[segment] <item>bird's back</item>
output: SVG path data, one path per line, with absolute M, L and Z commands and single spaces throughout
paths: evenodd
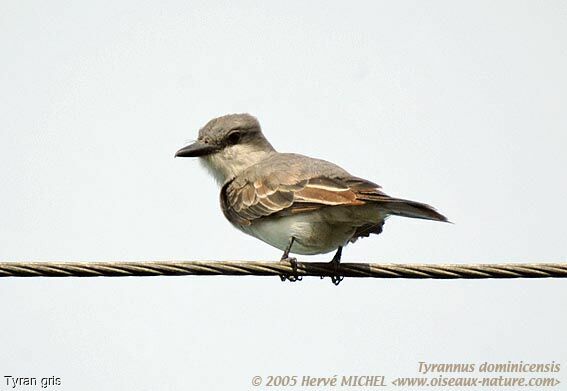
M 352 175 L 339 166 L 330 162 L 320 159 L 313 158 L 299 154 L 289 153 L 278 153 L 276 152 L 258 163 L 250 167 L 244 171 L 234 179 L 234 185 L 237 186 L 246 182 L 253 182 L 259 180 L 264 180 L 276 184 L 284 184 L 291 185 L 306 180 L 319 177 L 336 178 L 345 178 L 352 177 Z M 372 185 L 379 187 L 377 184 Z
M 222 188 L 221 199 L 223 209 L 231 221 L 240 220 L 240 223 L 271 215 L 279 216 L 314 211 L 332 206 L 353 207 L 367 205 L 375 205 L 386 215 L 392 215 L 441 221 L 448 221 L 445 217 L 437 212 L 433 207 L 419 202 L 391 197 L 384 193 L 379 185 L 367 180 L 353 176 L 342 168 L 330 162 L 297 154 L 275 152 L 265 159 L 249 167 Z

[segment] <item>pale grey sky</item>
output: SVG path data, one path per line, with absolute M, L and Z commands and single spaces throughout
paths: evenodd
M 389 219 L 382 235 L 360 241 L 344 250 L 343 261 L 458 263 L 567 260 L 565 182 L 567 131 L 567 4 L 560 1 L 396 2 L 104 1 L 2 1 L 0 16 L 0 188 L 0 260 L 279 259 L 280 251 L 237 231 L 224 220 L 218 204 L 218 188 L 196 161 L 172 158 L 175 151 L 197 135 L 197 130 L 213 116 L 246 111 L 258 117 L 268 138 L 278 150 L 302 153 L 336 162 L 355 175 L 380 183 L 389 194 L 432 204 L 457 224 L 452 225 L 398 218 Z M 567 383 L 566 280 L 461 281 L 345 280 L 337 289 L 328 280 L 310 279 L 287 285 L 275 278 L 171 277 L 116 279 L 0 279 L 0 376 L 61 376 L 61 390 L 250 389 L 253 375 L 357 375 L 416 376 L 418 362 L 532 362 L 562 362 L 561 381 Z M 329 254 L 301 260 L 330 260 Z

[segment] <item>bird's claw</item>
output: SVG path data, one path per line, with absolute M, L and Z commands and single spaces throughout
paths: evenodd
M 336 286 L 338 286 L 344 278 L 344 276 L 339 275 L 338 271 L 339 267 L 339 261 L 337 260 L 333 260 L 330 262 L 333 266 L 333 270 L 334 269 L 333 275 L 330 276 L 332 283 Z
M 287 280 L 291 282 L 301 281 L 303 278 L 303 276 L 299 276 L 297 272 L 297 259 L 292 257 L 285 257 L 280 260 L 280 262 L 285 262 L 283 263 L 289 262 L 291 266 L 293 273 L 288 275 L 286 274 L 281 274 L 280 277 L 281 281 L 284 282 Z
M 331 278 L 332 283 L 337 287 L 344 278 L 344 276 L 336 275 L 332 275 Z

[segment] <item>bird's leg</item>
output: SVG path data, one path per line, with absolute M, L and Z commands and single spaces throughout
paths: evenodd
M 281 258 L 280 262 L 289 262 L 291 265 L 294 272 L 292 275 L 280 275 L 280 279 L 283 281 L 289 280 L 289 281 L 293 282 L 302 280 L 302 277 L 298 276 L 297 271 L 297 260 L 293 257 L 288 257 L 295 239 L 294 237 L 291 237 L 287 246 Z
M 281 258 L 281 261 L 286 260 L 289 258 L 289 254 L 291 250 L 291 248 L 295 240 L 296 239 L 292 236 L 289 240 L 288 244 Z
M 334 256 L 330 262 L 331 265 L 333 265 L 334 273 L 331 277 L 332 283 L 337 286 L 341 283 L 340 282 L 344 279 L 344 277 L 339 275 L 338 273 L 338 269 L 342 253 L 342 246 L 339 246 Z

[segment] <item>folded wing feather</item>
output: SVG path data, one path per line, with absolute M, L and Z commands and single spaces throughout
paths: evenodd
M 267 178 L 263 180 L 257 179 L 253 182 L 237 183 L 233 181 L 226 184 L 221 191 L 221 204 L 224 212 L 229 220 L 242 225 L 249 225 L 254 219 L 272 215 L 280 216 L 307 212 L 330 206 L 347 205 L 363 205 L 368 201 L 372 201 L 368 197 L 382 197 L 382 199 L 390 199 L 379 190 L 380 186 L 356 177 L 344 178 L 334 178 L 316 177 L 299 181 L 291 184 L 280 184 L 276 186 Z

